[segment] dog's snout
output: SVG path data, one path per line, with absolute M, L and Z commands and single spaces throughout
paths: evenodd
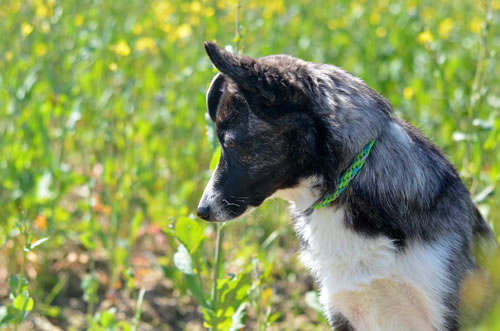
M 210 216 L 210 209 L 208 205 L 204 205 L 200 204 L 197 209 L 197 215 L 201 218 L 205 220 L 208 220 Z

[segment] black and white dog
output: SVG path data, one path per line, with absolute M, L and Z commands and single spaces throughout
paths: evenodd
M 471 200 L 469 193 L 455 169 L 437 147 L 412 126 L 396 118 L 389 102 L 354 76 L 332 65 L 311 63 L 285 55 L 268 56 L 256 59 L 232 54 L 219 48 L 213 43 L 205 42 L 205 50 L 219 72 L 213 80 L 207 94 L 208 113 L 216 125 L 218 138 L 222 147 L 221 159 L 206 188 L 197 210 L 199 217 L 209 221 L 228 221 L 249 212 L 270 197 L 279 197 L 290 201 L 296 229 L 303 245 L 301 257 L 314 276 L 320 289 L 320 298 L 332 327 L 347 330 L 453 330 L 460 328 L 460 288 L 465 278 L 477 268 L 472 252 L 473 242 L 479 237 L 491 237 L 491 230 Z M 360 153 L 372 140 L 373 146 L 362 167 L 337 197 L 323 207 L 317 208 L 324 198 L 339 190 L 339 180 Z

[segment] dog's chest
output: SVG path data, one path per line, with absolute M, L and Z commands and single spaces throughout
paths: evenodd
M 343 209 L 324 208 L 314 211 L 312 215 L 305 217 L 299 217 L 296 221 L 295 226 L 297 233 L 303 242 L 305 247 L 301 253 L 301 259 L 321 284 L 322 288 L 331 293 L 343 290 L 352 290 L 360 284 L 365 284 L 375 278 L 389 277 L 389 270 L 394 264 L 397 252 L 395 246 L 389 238 L 382 237 L 376 238 L 368 238 L 349 229 L 344 225 L 345 214 Z
M 418 245 L 411 247 L 404 253 L 399 252 L 388 237 L 368 237 L 357 233 L 346 227 L 344 221 L 345 213 L 343 209 L 323 208 L 314 211 L 312 215 L 297 218 L 295 223 L 296 231 L 305 245 L 301 253 L 301 260 L 310 269 L 320 288 L 321 302 L 329 314 L 340 312 L 358 329 L 389 330 L 401 328 L 426 330 L 441 326 L 443 309 L 439 299 L 443 291 L 445 274 L 442 273 L 444 257 L 439 249 Z

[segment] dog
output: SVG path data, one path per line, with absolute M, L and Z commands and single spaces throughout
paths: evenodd
M 340 330 L 456 330 L 460 328 L 460 290 L 465 278 L 478 268 L 473 253 L 475 240 L 492 237 L 492 231 L 472 201 L 468 190 L 454 167 L 434 144 L 414 127 L 396 117 L 390 103 L 358 78 L 335 66 L 308 62 L 286 55 L 275 55 L 258 58 L 232 54 L 209 42 L 204 42 L 205 49 L 212 63 L 218 70 L 209 87 L 206 100 L 209 118 L 214 122 L 221 147 L 220 161 L 205 189 L 197 209 L 198 217 L 208 221 L 224 222 L 249 213 L 267 199 L 277 197 L 289 201 L 296 231 L 301 241 L 301 260 L 310 270 L 320 290 L 320 299 L 331 327 Z

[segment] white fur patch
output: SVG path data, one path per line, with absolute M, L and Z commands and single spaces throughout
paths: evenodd
M 300 257 L 318 281 L 320 288 L 320 300 L 329 313 L 341 312 L 357 330 L 430 330 L 443 328 L 446 309 L 440 300 L 446 291 L 447 247 L 420 242 L 408 242 L 408 246 L 402 251 L 398 251 L 392 241 L 385 236 L 375 237 L 367 237 L 346 227 L 344 223 L 345 210 L 332 207 L 324 207 L 313 212 L 310 216 L 297 218 L 295 226 L 297 233 L 307 244 Z M 291 202 L 292 212 L 305 210 L 313 204 L 318 198 L 313 189 L 314 179 L 307 179 L 295 188 L 276 192 L 273 196 L 283 198 Z

